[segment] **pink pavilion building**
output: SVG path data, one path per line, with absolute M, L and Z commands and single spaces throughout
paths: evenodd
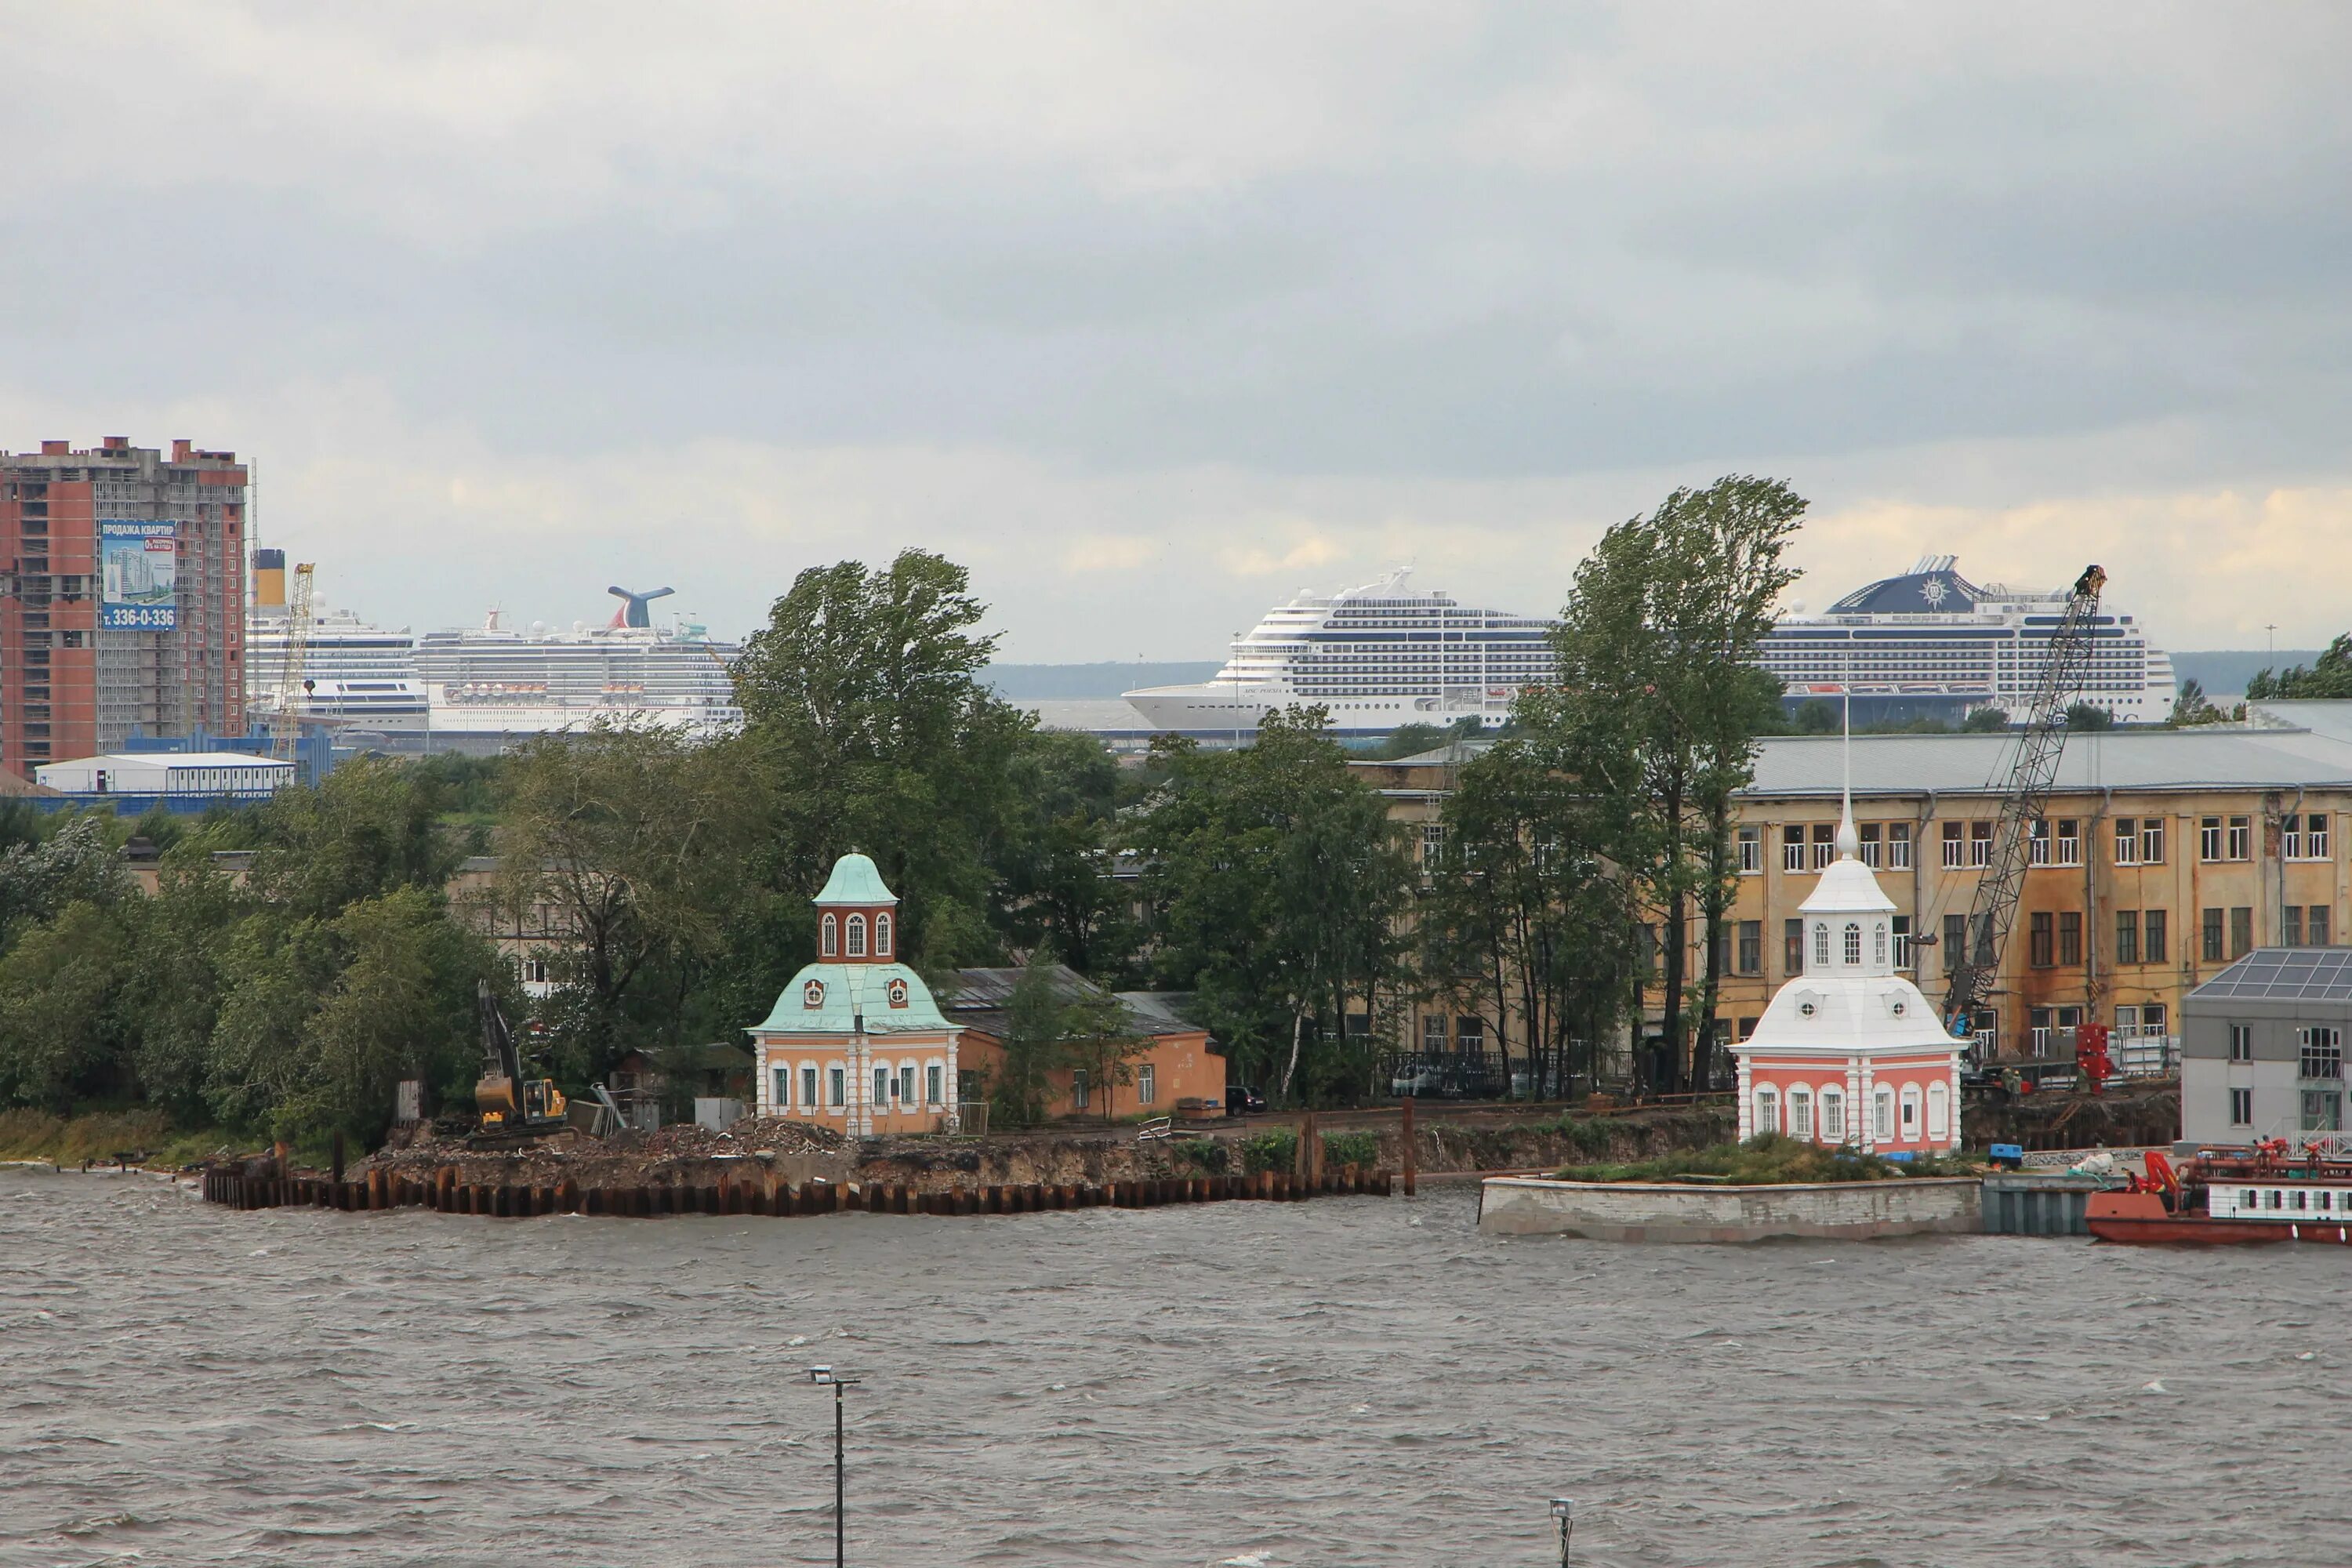
M 1774 1133 L 1828 1145 L 1848 1145 L 1867 1152 L 1931 1155 L 1958 1149 L 1961 1042 L 1948 1034 L 1934 1005 L 1893 965 L 1892 926 L 1895 909 L 1859 856 L 1859 840 L 1849 797 L 1836 837 L 1837 857 L 1801 907 L 1805 970 L 1781 986 L 1748 1038 L 1733 1046 L 1738 1068 L 1738 1136 Z

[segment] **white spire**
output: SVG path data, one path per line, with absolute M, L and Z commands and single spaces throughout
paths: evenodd
M 1842 816 L 1835 840 L 1838 856 L 1843 859 L 1858 859 L 1860 840 L 1852 808 L 1851 765 L 1851 694 L 1850 682 L 1841 682 L 1843 714 L 1842 740 Z

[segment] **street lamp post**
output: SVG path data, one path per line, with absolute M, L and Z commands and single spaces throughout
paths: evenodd
M 844 1439 L 844 1388 L 859 1384 L 862 1380 L 837 1377 L 830 1365 L 818 1364 L 808 1368 L 809 1382 L 816 1385 L 832 1387 L 835 1396 L 836 1509 L 836 1568 L 845 1568 L 845 1481 Z
M 1570 1557 L 1570 1544 L 1572 1529 L 1572 1500 L 1567 1498 L 1554 1498 L 1549 1500 L 1549 1514 L 1558 1525 L 1559 1546 L 1559 1562 L 1562 1568 L 1568 1568 Z

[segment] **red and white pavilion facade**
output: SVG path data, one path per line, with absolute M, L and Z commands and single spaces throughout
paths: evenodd
M 1960 1063 L 1964 1042 L 1948 1036 L 1935 1007 L 1893 963 L 1893 905 L 1862 859 L 1849 797 L 1837 835 L 1838 856 L 1802 906 L 1805 972 L 1783 984 L 1748 1038 L 1732 1047 L 1738 1065 L 1738 1137 L 1767 1132 L 1874 1153 L 1940 1154 L 1959 1148 Z

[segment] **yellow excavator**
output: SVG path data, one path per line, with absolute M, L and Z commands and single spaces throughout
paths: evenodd
M 471 1141 L 476 1146 L 520 1142 L 564 1130 L 568 1125 L 566 1099 L 550 1079 L 524 1079 L 519 1048 L 487 981 L 478 984 L 478 1005 L 483 1035 L 484 1066 L 475 1091 L 480 1127 Z

